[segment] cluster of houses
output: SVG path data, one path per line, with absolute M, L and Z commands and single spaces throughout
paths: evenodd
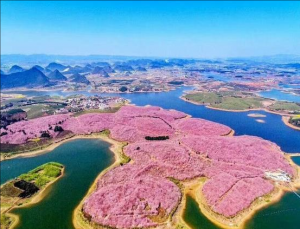
M 58 109 L 55 113 L 60 114 L 71 112 L 76 112 L 86 110 L 104 110 L 108 109 L 125 104 L 127 101 L 126 99 L 119 97 L 112 97 L 92 96 L 88 97 L 80 96 L 81 97 L 70 98 L 66 100 L 67 105 L 63 108 Z
M 291 182 L 291 179 L 289 175 L 285 172 L 281 170 L 276 170 L 278 171 L 266 171 L 265 173 L 265 177 L 278 182 Z

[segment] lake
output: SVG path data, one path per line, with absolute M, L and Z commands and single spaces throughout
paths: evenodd
M 15 209 L 14 212 L 21 215 L 21 223 L 18 228 L 31 229 L 47 228 L 48 229 L 73 228 L 71 221 L 73 211 L 80 201 L 85 195 L 88 189 L 100 172 L 109 165 L 113 163 L 113 155 L 109 150 L 109 144 L 99 140 L 81 139 L 83 140 L 76 140 L 65 143 L 49 153 L 29 158 L 18 158 L 2 162 L 1 165 L 1 183 L 13 178 L 42 164 L 51 161 L 55 161 L 64 164 L 66 167 L 64 177 L 54 184 L 48 196 L 41 202 L 28 208 Z M 258 136 L 276 143 L 286 152 L 300 152 L 300 132 L 286 126 L 281 120 L 281 116 L 263 111 L 247 112 L 230 112 L 215 110 L 189 103 L 184 101 L 179 98 L 185 90 L 189 90 L 193 87 L 182 87 L 169 92 L 153 93 L 111 94 L 99 94 L 100 95 L 121 96 L 132 101 L 135 105 L 153 105 L 162 107 L 168 109 L 174 109 L 182 111 L 195 117 L 202 118 L 221 123 L 229 126 L 234 129 L 236 135 L 253 135 Z M 257 228 L 257 224 L 262 225 L 266 225 L 268 221 L 266 217 L 259 217 L 265 214 L 273 213 L 276 209 L 280 209 L 284 210 L 297 208 L 300 204 L 300 199 L 295 199 L 294 195 L 287 194 L 281 201 L 258 213 L 249 223 L 249 228 Z M 271 219 L 277 222 L 283 221 L 283 223 L 277 225 L 286 225 L 291 219 L 292 225 L 300 225 L 300 218 L 292 214 L 288 216 L 284 214 L 279 214 Z M 63 95 L 65 96 L 71 93 L 59 92 L 51 92 L 45 91 L 39 92 L 30 91 L 26 92 L 13 92 L 34 95 Z M 258 113 L 266 115 L 264 119 L 266 123 L 257 123 L 254 118 L 246 116 L 250 113 Z M 217 228 L 206 219 L 206 226 L 196 227 L 201 229 L 210 228 Z M 194 219 L 203 218 L 200 214 L 195 214 Z M 84 92 L 85 95 L 97 94 L 97 93 Z M 71 92 L 74 94 L 80 94 L 77 92 Z
M 245 229 L 279 229 L 283 228 L 294 229 L 298 229 L 300 224 L 300 199 L 294 193 L 290 192 L 291 193 L 286 193 L 280 201 L 264 208 L 258 211 L 245 225 Z M 183 217 L 190 227 L 194 229 L 219 229 L 221 228 L 214 224 L 204 216 L 199 208 L 198 204 L 192 197 L 188 195 L 186 201 L 185 211 Z M 293 157 L 294 162 L 300 166 L 300 157 Z M 300 190 L 298 190 L 297 194 L 300 194 Z
M 1 184 L 41 165 L 50 161 L 59 162 L 65 166 L 65 175 L 52 185 L 47 196 L 41 202 L 27 207 L 15 209 L 12 212 L 20 216 L 20 222 L 16 228 L 21 229 L 73 229 L 72 218 L 72 214 L 74 210 L 86 194 L 89 188 L 101 171 L 106 168 L 114 162 L 114 155 L 109 149 L 110 145 L 106 142 L 96 139 L 80 139 L 67 142 L 59 146 L 50 152 L 33 157 L 25 158 L 18 158 L 1 162 Z
M 75 92 L 47 91 L 16 91 L 13 93 L 22 93 L 28 95 L 56 95 L 67 96 L 73 94 L 97 95 L 108 96 L 120 96 L 129 100 L 133 103 L 140 106 L 149 105 L 153 105 L 162 107 L 166 109 L 174 109 L 182 111 L 195 117 L 202 118 L 227 125 L 234 129 L 236 135 L 253 135 L 258 136 L 276 143 L 286 152 L 300 152 L 300 131 L 288 127 L 281 121 L 281 116 L 263 111 L 247 112 L 230 112 L 215 110 L 183 101 L 179 98 L 185 90 L 186 91 L 190 90 L 194 87 L 182 87 L 169 92 L 151 93 L 121 93 L 109 94 L 105 93 Z M 246 116 L 250 113 L 259 113 L 267 116 L 264 118 L 265 123 L 259 123 L 253 118 Z
M 296 102 L 300 102 L 300 97 L 299 95 L 291 94 L 293 93 L 284 92 L 280 90 L 276 89 L 271 89 L 273 90 L 264 91 L 260 92 L 259 95 L 266 98 L 274 99 L 283 101 Z

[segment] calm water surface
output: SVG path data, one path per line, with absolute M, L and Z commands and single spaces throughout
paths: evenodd
M 75 208 L 83 197 L 94 180 L 99 173 L 113 162 L 113 155 L 109 151 L 107 143 L 101 141 L 83 139 L 85 140 L 75 140 L 64 144 L 54 150 L 50 153 L 30 158 L 20 158 L 2 162 L 1 165 L 1 183 L 2 183 L 42 164 L 51 161 L 60 162 L 66 166 L 66 173 L 64 177 L 53 185 L 52 189 L 48 196 L 41 202 L 32 207 L 15 210 L 14 212 L 21 215 L 21 223 L 19 228 L 51 228 L 72 228 L 71 219 L 72 213 Z M 229 126 L 234 129 L 236 135 L 253 135 L 258 136 L 276 143 L 286 152 L 300 152 L 300 132 L 286 126 L 281 120 L 281 116 L 261 111 L 254 111 L 258 113 L 266 115 L 264 119 L 266 123 L 259 123 L 253 118 L 246 115 L 253 112 L 228 112 L 209 109 L 205 107 L 192 104 L 179 99 L 184 90 L 189 90 L 193 87 L 183 87 L 170 92 L 154 93 L 112 94 L 98 94 L 101 95 L 117 95 L 131 100 L 131 102 L 137 105 L 154 105 L 169 109 L 174 109 L 182 111 L 195 117 L 202 118 L 221 123 Z M 287 194 L 281 201 L 259 212 L 248 224 L 248 228 L 278 228 L 277 225 L 286 225 L 291 222 L 292 226 L 300 225 L 300 213 L 297 209 L 300 205 L 300 199 L 297 199 L 294 194 Z M 191 216 L 187 221 L 196 228 L 217 228 L 205 218 L 192 202 L 192 198 L 189 199 L 187 208 L 194 214 L 189 213 Z M 25 92 L 19 92 L 30 96 L 41 95 L 56 95 L 65 96 L 73 94 L 81 94 L 78 92 L 42 92 L 29 91 Z M 265 227 L 268 223 L 268 217 L 275 222 L 272 227 Z M 278 208 L 288 213 L 273 214 Z M 86 95 L 93 95 L 98 93 L 83 92 Z M 284 224 L 278 224 L 283 220 Z M 286 210 L 297 208 L 294 210 Z
M 32 206 L 13 210 L 13 213 L 20 215 L 20 224 L 16 227 L 19 229 L 73 229 L 72 220 L 72 214 L 74 210 L 86 194 L 89 188 L 100 172 L 114 162 L 114 158 L 113 154 L 109 149 L 109 144 L 100 140 L 94 139 L 80 139 L 67 142 L 58 147 L 49 153 L 43 154 L 35 157 L 27 158 L 19 158 L 1 162 L 1 184 L 19 175 L 47 162 L 53 161 L 61 163 L 65 166 L 65 175 L 52 185 L 47 196 L 40 202 Z
M 291 229 L 299 229 L 300 221 L 300 199 L 295 194 L 291 192 L 284 195 L 282 199 L 278 202 L 258 211 L 251 220 L 246 223 L 246 229 L 284 229 L 282 228 Z M 184 220 L 188 223 L 188 225 L 194 229 L 218 229 L 221 228 L 217 226 L 210 221 L 202 214 L 197 202 L 190 196 L 187 196 L 186 209 L 183 216 Z M 300 157 L 293 158 L 294 162 L 300 166 Z M 298 190 L 298 194 L 300 194 L 300 190 Z
M 291 94 L 293 93 L 284 92 L 280 90 L 276 89 L 273 89 L 269 91 L 264 91 L 259 93 L 259 95 L 263 97 L 268 98 L 284 101 L 295 102 L 300 102 L 300 97 L 299 95 Z
M 262 111 L 248 112 L 232 112 L 220 111 L 189 103 L 184 101 L 179 98 L 185 90 L 191 90 L 193 87 L 183 87 L 170 92 L 152 93 L 142 93 L 120 94 L 119 93 L 113 94 L 108 94 L 102 93 L 97 95 L 120 96 L 130 100 L 134 104 L 142 106 L 147 105 L 154 105 L 169 109 L 174 109 L 182 111 L 195 117 L 202 118 L 227 125 L 234 129 L 236 135 L 253 135 L 258 136 L 276 143 L 286 152 L 300 152 L 300 131 L 295 130 L 288 127 L 282 122 L 280 115 L 273 114 Z M 19 92 L 25 94 L 29 93 L 34 96 L 36 92 L 40 95 L 62 95 L 66 96 L 70 94 L 77 94 L 82 92 L 61 92 L 55 91 L 50 92 L 44 91 L 40 92 L 30 91 L 25 92 Z M 250 113 L 258 113 L 266 115 L 264 119 L 265 123 L 259 123 L 253 118 L 246 116 Z M 86 95 L 93 95 L 98 93 L 83 92 Z

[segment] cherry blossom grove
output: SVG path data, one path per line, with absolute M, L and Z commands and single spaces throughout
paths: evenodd
M 181 112 L 173 110 L 165 110 L 161 108 L 152 106 L 140 107 L 128 105 L 123 107 L 115 113 L 98 113 L 82 115 L 74 118 L 71 114 L 63 115 L 56 115 L 15 123 L 2 130 L 7 133 L 1 137 L 1 144 L 25 144 L 32 139 L 41 137 L 41 133 L 45 132 L 49 133 L 50 139 L 55 139 L 57 134 L 54 130 L 55 126 L 61 126 L 64 131 L 69 131 L 75 134 L 90 134 L 109 129 L 111 138 L 117 141 L 127 142 L 129 144 L 123 150 L 125 155 L 131 158 L 130 162 L 107 171 L 97 182 L 96 190 L 85 199 L 83 206 L 84 215 L 93 222 L 100 225 L 119 228 L 131 228 L 157 226 L 166 223 L 181 201 L 182 193 L 180 188 L 173 182 L 191 180 L 201 177 L 207 178 L 200 192 L 203 194 L 204 200 L 211 210 L 226 217 L 234 216 L 251 205 L 255 199 L 271 192 L 274 188 L 274 182 L 265 177 L 265 171 L 285 171 L 291 178 L 296 175 L 293 168 L 285 158 L 281 150 L 276 144 L 260 138 L 251 136 L 230 136 L 232 130 L 227 126 L 202 119 L 192 118 Z M 151 136 L 153 140 L 146 139 Z M 163 137 L 163 141 L 158 137 Z

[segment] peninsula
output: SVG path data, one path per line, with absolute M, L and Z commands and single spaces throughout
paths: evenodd
M 248 111 L 263 110 L 267 112 L 278 114 L 283 116 L 282 119 L 285 124 L 291 128 L 299 130 L 299 121 L 300 105 L 299 103 L 283 101 L 278 101 L 271 99 L 267 99 L 256 95 L 252 93 L 239 91 L 224 91 L 220 92 L 216 91 L 211 92 L 203 91 L 191 91 L 180 97 L 182 99 L 187 102 L 193 103 L 197 105 L 204 105 L 209 108 L 219 110 L 233 112 L 243 112 Z M 265 117 L 265 115 L 259 114 L 250 114 L 247 116 L 256 118 Z M 264 123 L 264 120 L 260 119 L 257 119 L 258 122 Z
M 59 136 L 54 130 L 56 126 L 64 132 L 79 136 L 87 136 L 104 131 L 113 142 L 118 142 L 123 144 L 119 150 L 113 150 L 117 158 L 122 158 L 98 176 L 94 184 L 87 195 L 74 212 L 74 225 L 78 228 L 92 228 L 100 226 L 118 228 L 144 228 L 148 227 L 169 228 L 182 228 L 186 226 L 181 216 L 184 209 L 185 193 L 193 193 L 203 213 L 211 220 L 223 227 L 242 227 L 244 222 L 259 208 L 275 201 L 290 187 L 299 185 L 299 169 L 280 149 L 276 144 L 258 137 L 250 136 L 233 136 L 234 131 L 227 126 L 202 119 L 193 118 L 182 112 L 150 106 L 142 107 L 129 105 L 121 107 L 116 113 L 96 113 L 84 114 L 76 117 L 71 114 L 54 115 L 15 123 L 7 126 L 7 134 L 1 137 L 1 142 L 7 145 L 26 145 L 37 137 L 55 139 Z

